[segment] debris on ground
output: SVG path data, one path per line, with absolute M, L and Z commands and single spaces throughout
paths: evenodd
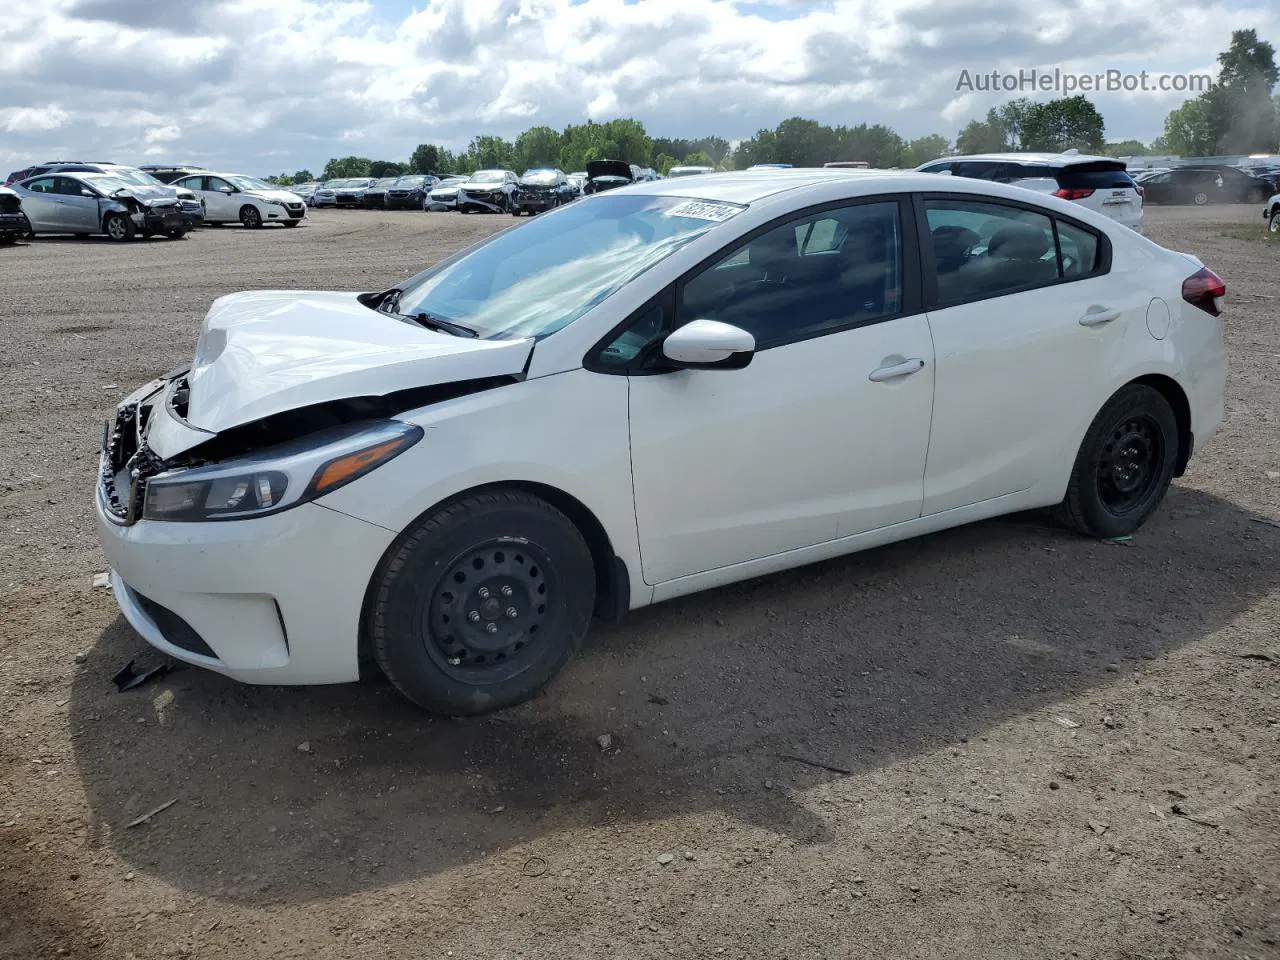
M 1111 545 L 1131 545 L 1134 539 L 1131 535 L 1108 538 L 1104 538 L 1102 542 Z
M 1280 528 L 1280 521 L 1265 517 L 1258 516 L 1250 517 L 1252 521 Z
M 779 759 L 788 760 L 831 772 L 843 775 L 852 775 L 853 771 L 850 769 L 832 764 L 827 762 L 790 754 L 777 754 Z
M 166 662 L 140 672 L 136 671 L 134 667 L 135 661 L 131 660 L 119 671 L 114 675 L 112 679 L 120 693 L 134 689 L 172 670 L 172 663 Z
M 147 822 L 152 818 L 172 806 L 178 802 L 178 798 L 174 798 L 150 810 L 127 824 L 126 829 L 134 828 Z
M 1064 716 L 1056 716 L 1052 718 L 1053 722 L 1066 729 L 1073 729 L 1078 728 L 1080 724 Z
M 601 752 L 609 750 L 612 745 L 612 737 L 608 734 L 603 734 L 596 739 L 596 742 Z
M 665 866 L 668 865 L 674 861 L 674 855 L 670 853 L 662 853 L 656 859 L 658 864 Z
M 311 753 L 312 750 L 310 741 L 303 741 L 297 745 L 296 749 L 300 752 L 307 753 Z
M 537 877 L 546 873 L 548 868 L 547 860 L 539 856 L 535 856 L 527 859 L 523 865 L 522 872 L 526 877 Z
M 109 570 L 94 575 L 92 581 L 93 588 L 106 589 L 111 589 L 111 579 Z
M 1088 821 L 1088 827 L 1096 834 L 1100 836 L 1106 832 L 1109 828 L 1109 825 L 1095 820 Z

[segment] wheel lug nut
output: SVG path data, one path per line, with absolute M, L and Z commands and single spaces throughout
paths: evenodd
M 472 622 L 478 622 L 480 619 L 480 612 L 473 610 L 468 613 L 468 619 Z
M 510 597 L 514 594 L 512 588 L 508 585 L 504 585 L 501 589 L 502 595 L 506 597 Z
M 486 624 L 485 628 L 488 633 L 492 634 L 497 632 L 498 628 L 497 623 L 490 622 Z
M 511 619 L 515 619 L 518 615 L 517 609 L 513 606 L 507 607 L 505 612 L 507 617 Z
M 483 599 L 487 599 L 490 595 L 490 590 L 486 587 L 480 587 L 478 591 L 478 596 Z

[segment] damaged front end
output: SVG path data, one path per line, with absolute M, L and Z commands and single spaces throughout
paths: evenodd
M 30 224 L 22 210 L 21 199 L 15 192 L 0 186 L 0 244 L 8 244 L 26 236 L 31 232 Z
M 136 230 L 145 236 L 160 233 L 170 234 L 187 233 L 200 221 L 196 215 L 185 210 L 179 197 L 166 195 L 157 197 L 142 196 L 132 191 L 118 190 L 102 203 L 105 212 L 117 212 L 127 214 Z

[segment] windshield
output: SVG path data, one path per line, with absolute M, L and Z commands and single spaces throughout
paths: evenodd
M 245 191 L 269 191 L 279 189 L 278 187 L 274 187 L 259 179 L 245 176 L 239 176 L 233 175 L 226 178 L 236 186 Z
M 120 190 L 126 190 L 130 189 L 130 183 L 119 177 L 112 175 L 84 175 L 84 181 L 105 195 L 109 196 Z
M 539 183 L 550 183 L 555 181 L 556 177 L 556 172 L 549 170 L 542 169 L 528 171 L 523 175 L 522 179 L 528 182 Z
M 413 176 L 405 176 L 398 178 L 395 182 L 395 186 L 400 187 L 412 187 L 422 185 L 425 181 L 425 176 L 415 175 Z
M 475 329 L 480 337 L 502 339 L 546 336 L 572 322 L 626 284 L 697 237 L 745 209 L 742 205 L 675 197 L 641 196 L 601 196 L 585 203 L 568 205 L 555 213 L 498 235 L 408 280 L 394 310 L 411 317 L 423 313 Z
M 470 182 L 482 183 L 503 182 L 505 178 L 504 171 L 478 171 L 470 177 Z
M 109 175 L 112 177 L 130 184 L 148 186 L 167 186 L 163 182 L 148 174 L 143 171 L 131 168 L 122 167 L 110 168 Z

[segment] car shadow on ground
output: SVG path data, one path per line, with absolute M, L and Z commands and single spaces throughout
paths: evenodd
M 200 894 L 256 904 L 321 899 L 426 876 L 519 845 L 522 854 L 563 831 L 716 811 L 809 844 L 825 838 L 823 823 L 790 795 L 843 774 L 786 758 L 803 758 L 858 776 L 897 759 L 935 751 L 1103 683 L 1122 683 L 1144 663 L 1223 628 L 1280 582 L 1280 537 L 1229 502 L 1179 486 L 1150 524 L 1125 546 L 1081 539 L 1030 515 L 992 521 L 660 605 L 595 632 L 584 654 L 535 702 L 488 718 L 455 720 L 426 718 L 383 683 L 302 689 L 245 687 L 198 669 L 180 668 L 158 682 L 118 695 L 109 676 L 127 661 L 154 662 L 156 657 L 121 619 L 108 628 L 74 683 L 70 719 L 76 760 L 94 817 L 93 842 L 108 844 L 136 869 Z M 175 797 L 179 802 L 139 828 L 125 829 L 130 819 Z

